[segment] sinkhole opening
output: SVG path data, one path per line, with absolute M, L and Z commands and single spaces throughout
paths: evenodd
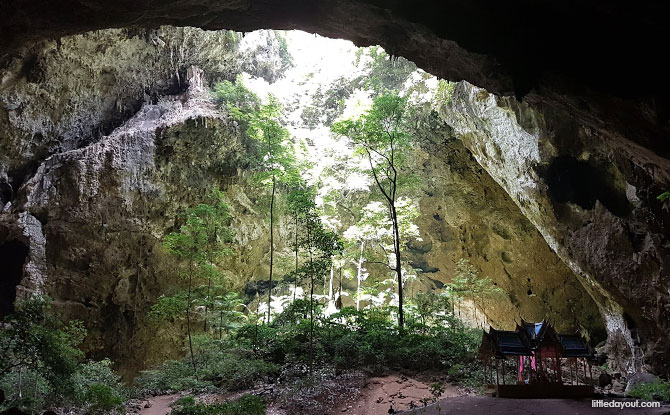
M 0 317 L 4 316 L 14 311 L 14 302 L 16 298 L 16 288 L 21 282 L 23 275 L 23 267 L 27 258 L 29 251 L 28 247 L 22 242 L 15 240 L 10 240 L 0 245 L 0 264 L 2 264 L 3 272 L 0 281 Z

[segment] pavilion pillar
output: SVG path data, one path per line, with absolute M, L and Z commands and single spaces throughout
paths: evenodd
M 492 384 L 493 382 L 493 364 L 490 360 L 489 365 L 489 378 Z
M 518 378 L 520 373 L 519 373 L 522 369 L 522 368 L 520 369 L 521 364 L 520 366 L 521 357 L 519 356 L 517 356 L 516 363 L 516 370 L 514 376 L 514 380 L 516 381 L 512 383 L 517 383 L 519 382 Z
M 507 359 L 503 359 L 503 386 L 505 383 L 505 366 L 507 366 Z
M 498 360 L 497 358 L 495 359 L 496 365 L 496 385 L 499 385 L 498 364 Z

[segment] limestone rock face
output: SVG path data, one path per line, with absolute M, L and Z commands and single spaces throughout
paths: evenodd
M 88 146 L 56 154 L 46 159 L 22 188 L 10 212 L 1 218 L 4 227 L 12 223 L 11 216 L 18 211 L 18 223 L 30 245 L 30 261 L 24 267 L 27 277 L 35 267 L 42 278 L 40 288 L 55 298 L 57 307 L 66 318 L 76 318 L 85 321 L 91 333 L 87 339 L 87 349 L 95 355 L 111 355 L 126 362 L 126 367 L 145 366 L 180 350 L 179 341 L 171 345 L 157 344 L 150 326 L 144 323 L 146 311 L 175 278 L 159 242 L 165 231 L 178 225 L 180 212 L 204 196 L 209 186 L 225 178 L 225 172 L 236 172 L 245 149 L 233 125 L 216 110 L 202 84 L 202 71 L 192 67 L 188 72 L 189 90 L 182 95 L 163 97 L 155 104 L 146 104 L 129 120 L 111 134 Z M 195 139 L 174 140 L 186 128 Z M 193 176 L 183 175 L 185 167 Z M 210 178 L 202 183 L 195 178 Z
M 56 78 L 30 86 L 21 80 L 0 94 L 6 103 L 16 96 L 29 97 L 32 90 L 54 89 L 54 96 L 81 82 L 78 100 L 93 116 L 84 123 L 66 108 L 59 118 L 46 113 L 50 129 L 46 135 L 63 144 L 42 149 L 49 157 L 28 153 L 0 164 L 0 170 L 7 173 L 7 184 L 21 184 L 3 206 L 0 216 L 0 250 L 18 244 L 26 247 L 21 274 L 7 290 L 21 297 L 33 292 L 45 292 L 54 298 L 57 310 L 67 319 L 81 319 L 90 331 L 85 346 L 92 357 L 112 356 L 128 374 L 179 354 L 182 349 L 182 331 L 179 326 L 157 329 L 145 317 L 154 301 L 176 282 L 174 260 L 166 255 L 161 245 L 162 236 L 182 225 L 184 211 L 202 200 L 214 185 L 223 188 L 229 196 L 237 252 L 223 263 L 234 289 L 243 287 L 246 281 L 263 272 L 267 253 L 265 216 L 258 206 L 258 195 L 245 184 L 249 178 L 247 157 L 250 151 L 236 124 L 220 111 L 212 101 L 203 70 L 193 66 L 181 69 L 185 62 L 201 60 L 215 77 L 230 77 L 244 61 L 230 58 L 234 51 L 226 53 L 220 34 L 164 28 L 163 39 L 181 42 L 184 35 L 204 50 L 196 58 L 181 59 L 175 75 L 149 67 L 145 76 L 156 76 L 156 81 L 145 89 L 131 82 L 125 89 L 120 78 L 112 89 L 103 91 L 100 79 L 87 80 L 83 75 Z M 113 95 L 133 96 L 134 91 L 150 96 L 135 103 L 141 107 L 132 116 L 109 134 L 97 136 L 98 130 L 89 126 L 118 115 L 115 107 L 93 107 Z M 89 36 L 114 50 L 140 42 L 139 48 L 155 54 L 126 64 L 132 66 L 129 76 L 137 73 L 156 57 L 162 59 L 170 55 L 124 31 L 108 31 Z M 27 131 L 41 124 L 38 108 L 50 105 L 49 97 L 9 121 L 7 141 L 18 149 L 31 143 Z M 87 55 L 80 43 L 89 35 L 65 39 L 65 54 Z M 40 165 L 23 180 L 13 173 L 38 161 Z M 174 95 L 163 95 L 165 84 L 168 92 L 184 90 Z M 52 62 L 57 67 L 67 65 L 59 58 Z
M 611 351 L 620 355 L 618 360 L 624 370 L 631 372 L 639 370 L 643 362 L 660 371 L 669 363 L 668 348 L 662 344 L 670 318 L 670 218 L 656 198 L 670 182 L 670 161 L 616 136 L 602 137 L 603 132 L 589 128 L 560 112 L 550 111 L 543 112 L 507 98 L 498 98 L 481 89 L 461 82 L 455 90 L 450 104 L 442 108 L 441 115 L 471 152 L 477 161 L 509 195 L 542 235 L 549 245 L 578 276 L 584 286 L 597 303 L 605 319 Z
M 197 65 L 205 69 L 213 80 L 233 77 L 240 63 L 235 52 L 236 36 L 223 32 L 206 32 L 198 29 L 165 27 L 155 30 L 141 30 L 121 29 L 94 32 L 41 43 L 4 62 L 0 69 L 0 129 L 2 136 L 0 143 L 0 183 L 6 183 L 15 192 L 36 169 L 39 162 L 52 154 L 74 149 L 95 141 L 101 136 L 109 133 L 138 111 L 143 102 L 155 100 L 158 95 L 177 92 L 181 87 L 186 68 L 191 65 Z
M 486 321 L 495 327 L 513 330 L 516 322 L 549 319 L 557 325 L 558 330 L 568 331 L 578 329 L 595 340 L 604 338 L 602 319 L 595 304 L 569 267 L 555 254 L 535 228 L 509 196 L 476 161 L 460 140 L 449 130 L 436 134 L 433 126 L 418 134 L 422 146 L 415 151 L 412 169 L 422 177 L 422 195 L 420 199 L 420 214 L 417 224 L 421 232 L 421 242 L 410 243 L 409 259 L 411 264 L 423 270 L 418 275 L 424 289 L 436 289 L 451 281 L 456 274 L 455 266 L 458 259 L 465 258 L 479 270 L 481 275 L 491 278 L 506 293 L 501 297 L 485 300 L 479 307 L 486 315 Z M 471 321 L 475 310 L 461 311 L 462 317 Z

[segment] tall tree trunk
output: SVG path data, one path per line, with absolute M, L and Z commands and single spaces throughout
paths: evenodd
M 191 318 L 190 314 L 191 304 L 192 282 L 193 272 L 193 264 L 191 260 L 189 263 L 189 274 L 188 283 L 187 302 L 186 314 L 187 324 L 187 332 L 191 362 L 194 370 L 194 374 L 197 380 L 197 371 L 194 354 L 191 331 Z
M 314 287 L 314 276 L 312 252 L 311 241 L 311 235 L 308 227 L 307 231 L 308 241 L 309 256 L 310 266 L 310 311 L 310 363 L 309 370 L 311 375 L 313 370 L 314 350 L 313 346 L 314 324 L 314 317 L 313 313 L 314 309 L 313 305 Z
M 357 272 L 357 286 L 356 303 L 356 307 L 357 311 L 360 311 L 360 293 L 362 273 L 362 264 L 364 260 L 364 253 L 365 241 L 361 241 L 361 246 Z
M 205 334 L 207 333 L 208 319 L 208 313 L 210 301 L 211 285 L 212 281 L 211 274 L 211 270 L 209 271 L 208 280 L 208 286 L 206 299 L 205 303 L 204 318 L 204 330 L 203 330 Z M 213 266 L 213 262 L 209 259 L 210 266 Z
M 403 298 L 403 287 L 401 263 L 400 250 L 400 242 L 398 220 L 397 213 L 394 201 L 391 204 L 392 221 L 394 241 L 395 266 L 398 282 L 398 306 L 399 310 L 398 319 L 398 324 L 401 331 L 404 327 Z
M 272 285 L 273 267 L 274 245 L 273 218 L 275 197 L 276 181 L 274 174 L 272 177 L 272 190 L 270 210 L 270 273 L 269 278 L 268 299 L 267 304 L 268 308 L 267 323 L 270 324 L 271 312 L 271 301 Z
M 219 336 L 219 340 L 223 339 L 222 338 L 223 322 L 223 309 L 221 309 L 220 312 L 220 319 Z
M 332 301 L 333 297 L 333 287 L 334 271 L 334 267 L 331 263 L 330 274 L 329 286 L 328 297 L 329 303 Z
M 294 286 L 293 301 L 295 301 L 296 297 L 297 286 L 298 274 L 298 214 L 296 210 L 295 217 L 295 275 Z
M 339 272 L 339 296 L 341 300 L 342 292 L 342 263 L 340 263 Z

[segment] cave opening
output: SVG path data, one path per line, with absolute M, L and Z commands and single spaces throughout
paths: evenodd
M 285 144 L 293 150 L 297 161 L 304 163 L 300 186 L 312 186 L 310 196 L 318 210 L 318 217 L 324 227 L 341 234 L 351 252 L 333 262 L 319 273 L 316 290 L 311 282 L 312 291 L 316 291 L 319 317 L 325 321 L 340 312 L 343 306 L 349 307 L 350 316 L 364 316 L 367 310 L 383 316 L 386 333 L 394 333 L 398 312 L 398 282 L 387 264 L 394 258 L 389 253 L 394 247 L 393 241 L 381 196 L 369 197 L 375 188 L 370 173 L 361 174 L 369 160 L 359 160 L 361 149 L 354 151 L 352 141 L 334 135 L 331 126 L 344 117 L 362 117 L 374 104 L 374 99 L 392 90 L 404 90 L 413 106 L 410 111 L 426 108 L 426 121 L 434 121 L 432 108 L 434 93 L 453 94 L 454 85 L 420 70 L 411 62 L 393 57 L 380 48 L 368 48 L 361 52 L 346 44 L 338 57 L 327 59 L 307 59 L 302 55 L 286 55 L 297 48 L 317 50 L 333 50 L 329 46 L 316 44 L 311 41 L 315 36 L 304 34 L 268 35 L 257 44 L 250 42 L 257 35 L 251 34 L 246 37 L 253 56 L 243 72 L 233 77 L 205 66 L 204 75 L 210 83 L 205 85 L 213 98 L 206 101 L 207 109 L 216 114 L 210 119 L 190 119 L 161 129 L 156 151 L 161 157 L 159 168 L 165 168 L 167 179 L 176 178 L 175 183 L 165 180 L 166 199 L 179 192 L 179 209 L 186 209 L 187 204 L 193 202 L 202 189 L 200 185 L 212 185 L 222 176 L 234 176 L 241 170 L 233 164 L 238 158 L 217 154 L 227 147 L 216 140 L 230 135 L 208 133 L 222 127 L 217 123 L 223 116 L 236 117 L 230 107 L 245 108 L 249 96 L 256 95 L 262 103 L 268 102 L 271 96 L 278 100 L 286 109 L 278 129 L 286 129 L 291 137 Z M 530 223 L 521 220 L 513 202 L 507 198 L 502 209 L 496 210 L 502 229 L 510 229 L 499 234 L 506 242 L 488 240 L 488 219 L 471 215 L 469 202 L 477 205 L 480 211 L 492 211 L 502 199 L 493 194 L 483 203 L 477 199 L 488 193 L 480 182 L 495 184 L 482 170 L 458 140 L 447 141 L 443 135 L 424 127 L 417 136 L 432 140 L 407 150 L 407 157 L 413 164 L 410 169 L 434 173 L 445 176 L 442 170 L 430 171 L 431 163 L 422 162 L 435 156 L 433 146 L 437 143 L 449 146 L 452 154 L 465 154 L 469 157 L 459 163 L 468 167 L 462 174 L 475 174 L 467 183 L 444 184 L 461 204 L 459 208 L 454 208 L 454 202 L 444 189 L 426 180 L 416 185 L 418 192 L 403 194 L 407 218 L 403 218 L 403 239 L 409 240 L 400 265 L 406 279 L 405 300 L 413 313 L 427 303 L 419 304 L 425 299 L 439 303 L 433 314 L 426 317 L 433 326 L 449 330 L 455 327 L 449 320 L 439 320 L 449 313 L 447 301 L 439 302 L 448 296 L 452 316 L 454 306 L 458 307 L 458 317 L 468 326 L 482 328 L 497 320 L 494 324 L 513 320 L 517 314 L 507 312 L 536 302 L 535 298 L 549 291 L 540 278 L 531 290 L 529 277 L 527 289 L 519 276 L 527 273 L 508 272 L 504 264 L 513 264 L 510 269 L 524 267 L 527 262 L 534 272 L 549 261 L 559 262 L 547 248 L 545 253 L 529 254 L 528 245 L 535 243 L 546 246 L 541 239 L 526 239 L 526 232 L 516 232 L 517 221 L 530 228 Z M 289 328 L 293 323 L 282 318 L 295 318 L 290 312 L 303 316 L 299 323 L 305 328 L 309 295 L 307 271 L 296 269 L 311 260 L 312 248 L 305 249 L 304 234 L 300 236 L 301 252 L 291 250 L 294 235 L 300 233 L 294 227 L 293 216 L 277 214 L 276 220 L 283 221 L 275 236 L 281 241 L 276 245 L 284 251 L 275 252 L 274 279 L 271 267 L 269 272 L 266 265 L 275 243 L 258 237 L 250 242 L 245 258 L 224 271 L 236 278 L 237 291 L 242 297 L 236 309 L 228 310 L 222 299 L 210 297 L 210 287 L 218 293 L 223 293 L 219 286 L 205 284 L 206 278 L 202 278 L 196 291 L 198 306 L 184 305 L 183 292 L 173 299 L 173 304 L 161 303 L 161 299 L 169 298 L 178 288 L 178 284 L 165 291 L 151 307 L 151 313 L 172 312 L 170 325 L 176 326 L 175 322 L 184 323 L 182 313 L 185 307 L 188 318 L 198 319 L 197 334 L 221 340 L 223 330 L 230 330 L 218 319 L 225 314 L 238 317 L 244 313 L 247 323 L 252 321 L 253 332 L 258 333 L 259 322 L 268 326 L 261 328 L 269 333 L 278 328 L 270 324 L 272 315 Z M 259 190 L 258 183 L 245 182 L 241 174 L 230 186 L 240 191 L 232 201 L 242 206 L 235 206 L 236 223 L 242 229 L 251 222 L 257 234 L 265 234 L 274 217 L 267 209 L 274 201 L 268 202 L 268 188 Z M 106 286 L 90 295 L 101 297 L 75 304 L 67 304 L 66 307 L 85 307 L 88 318 L 112 332 L 131 327 L 118 324 L 120 318 L 130 314 L 127 308 L 137 306 L 126 302 L 131 293 L 121 283 L 114 288 L 114 294 L 105 298 Z M 95 253 L 97 240 L 91 239 L 91 248 L 70 250 L 68 238 L 64 244 L 49 242 L 47 254 L 56 252 L 68 260 L 62 263 L 75 287 L 78 278 L 100 278 L 100 267 Z M 105 335 L 103 348 L 96 350 L 93 356 L 104 357 L 117 351 L 117 339 L 104 331 L 93 331 L 97 335 Z M 58 231 L 64 234 L 78 230 L 56 216 L 61 212 L 55 212 L 55 220 L 48 222 L 38 215 L 43 227 L 59 226 Z M 183 272 L 180 261 L 164 256 L 158 272 Z M 117 269 L 131 261 L 118 254 L 118 260 L 106 258 L 108 268 L 112 277 L 116 276 Z M 183 349 L 183 331 L 176 330 L 170 335 L 176 357 Z M 187 221 L 182 216 L 172 224 L 162 229 L 164 235 L 179 233 Z M 245 150 L 260 151 L 261 157 L 250 157 L 244 162 L 250 165 L 258 159 L 265 161 L 272 159 L 272 155 L 263 153 L 265 146 L 248 146 Z M 146 350 L 137 350 L 137 361 L 142 361 L 156 346 L 153 339 L 146 342 Z M 588 205 L 579 191 L 563 189 L 563 193 L 578 193 L 560 197 Z M 288 200 L 291 187 L 283 182 L 277 192 L 282 203 Z M 162 105 L 171 98 L 150 96 L 143 104 L 150 106 Z M 169 93 L 184 94 L 178 98 L 183 104 L 196 105 L 182 88 Z M 145 116 L 143 123 L 150 125 L 159 121 L 163 113 L 159 111 L 157 116 Z M 100 319 L 91 305 L 99 302 L 105 304 L 100 313 L 104 318 Z M 557 279 L 573 276 L 567 268 L 556 272 Z M 133 329 L 146 330 L 141 313 L 137 312 L 138 324 Z M 555 309 L 546 308 L 533 311 L 537 317 L 544 312 L 556 313 Z M 424 297 L 420 294 L 435 291 L 445 296 Z M 598 315 L 594 305 L 589 303 L 585 307 L 591 306 L 589 318 Z M 573 185 L 571 177 L 567 185 L 559 178 L 558 183 L 566 188 Z M 296 344 L 304 341 L 308 336 L 302 333 L 296 339 Z M 302 343 L 297 354 L 306 354 L 308 349 Z M 416 325 L 409 330 L 418 330 L 422 336 L 426 330 Z M 438 198 L 433 209 L 422 210 L 422 204 L 430 206 Z M 506 216 L 516 216 L 516 222 L 506 223 Z M 271 59 L 259 59 L 260 52 L 267 53 Z M 208 263 L 207 273 L 220 265 Z M 216 319 L 209 307 L 219 307 Z M 333 326 L 341 325 L 341 320 L 329 320 Z M 473 250 L 460 249 L 461 244 L 466 244 Z M 59 260 L 58 255 L 48 255 L 48 259 Z M 25 261 L 26 253 L 18 266 L 19 271 Z M 184 191 L 184 182 L 194 189 Z M 429 125 L 421 119 L 415 125 Z M 358 344 L 348 345 L 347 349 L 356 349 Z M 247 134 L 243 128 L 238 129 L 239 135 Z M 172 209 L 168 202 L 164 202 L 163 208 Z M 244 126 L 245 121 L 241 118 L 235 121 Z M 432 364 L 439 360 L 431 357 L 432 361 L 423 365 Z M 225 374 L 217 374 L 216 379 L 225 378 Z M 212 179 L 209 168 L 218 176 Z M 499 305 L 506 313 L 496 312 Z M 443 95 L 439 99 L 447 100 L 451 96 Z M 248 111 L 254 111 L 255 99 Z M 382 162 L 384 157 L 380 155 L 375 161 Z M 166 287 L 156 285 L 156 292 Z M 467 331 L 475 337 L 480 332 Z M 514 245 L 521 239 L 524 246 Z M 145 301 L 145 297 L 138 297 L 137 302 Z M 559 310 L 565 321 L 565 310 Z M 420 221 L 422 213 L 428 220 Z M 82 237 L 90 238 L 86 233 L 82 231 Z M 123 333 L 123 338 L 135 334 Z M 437 163 L 448 164 L 441 158 Z M 276 194 L 273 182 L 272 197 Z M 300 245 L 295 235 L 295 246 Z M 536 256 L 543 258 L 534 263 Z M 146 310 L 151 306 L 141 304 Z M 263 320 L 266 309 L 268 318 Z M 236 326 L 245 322 L 235 321 Z M 166 306 L 163 310 L 154 306 Z M 360 310 L 357 305 L 362 298 Z M 467 197 L 459 193 L 470 193 Z M 54 186 L 59 185 L 57 177 Z
M 627 198 L 624 190 L 617 186 L 617 178 L 607 165 L 597 165 L 589 161 L 579 160 L 570 156 L 559 156 L 552 160 L 547 170 L 546 177 L 550 199 L 556 205 L 568 203 L 573 203 L 588 211 L 594 209 L 597 200 L 613 214 L 620 217 L 625 217 L 631 213 L 631 205 Z
M 26 261 L 29 251 L 28 247 L 23 243 L 17 240 L 10 240 L 0 244 L 0 263 L 3 270 L 2 276 L 0 279 L 0 317 L 4 316 L 14 311 L 14 304 L 16 297 L 16 288 L 21 282 L 23 275 L 23 267 Z

